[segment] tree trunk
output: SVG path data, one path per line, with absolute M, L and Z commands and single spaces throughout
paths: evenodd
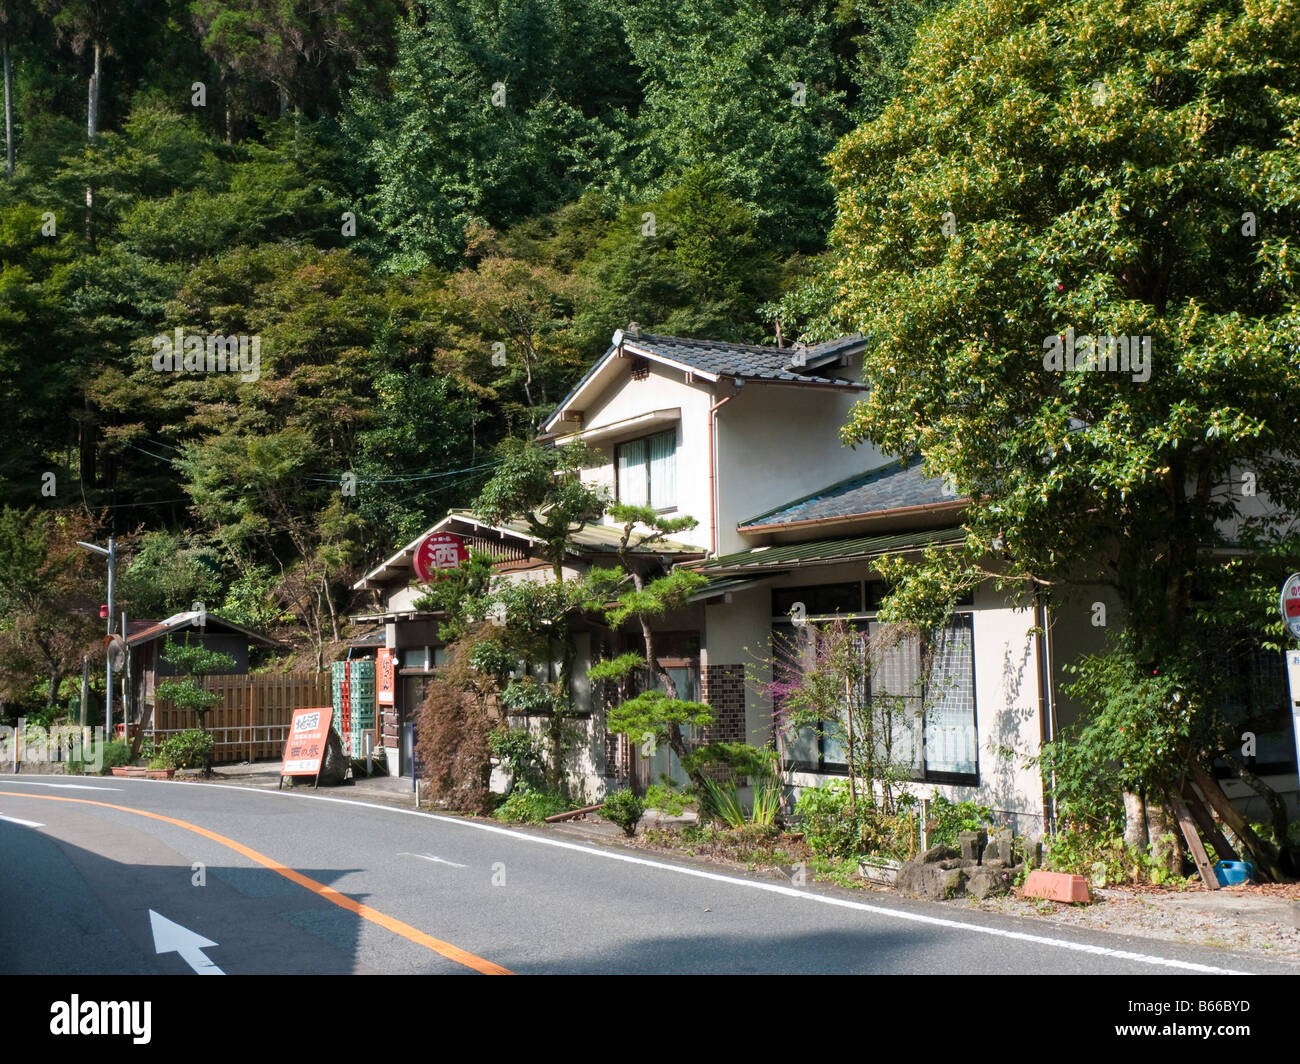
M 1192 778 L 1200 792 L 1226 826 L 1230 828 L 1244 849 L 1248 851 L 1257 868 L 1272 881 L 1279 881 L 1285 877 L 1278 861 L 1267 844 L 1259 838 L 1241 814 L 1234 809 L 1216 780 L 1200 765 L 1193 763 L 1190 767 Z
M 6 154 L 6 173 L 11 178 L 14 171 L 14 147 L 12 101 L 12 66 L 7 33 L 3 41 L 4 102 L 5 118 Z
M 1161 802 L 1150 802 L 1145 807 L 1152 860 L 1170 875 L 1177 875 L 1181 868 L 1181 850 L 1179 845 L 1175 819 Z
M 97 135 L 100 97 L 100 90 L 102 67 L 102 48 L 100 40 L 95 40 L 93 44 L 93 67 L 88 89 L 87 132 L 89 141 L 93 141 Z
M 1125 789 L 1122 794 L 1125 813 L 1124 843 L 1126 848 L 1141 853 L 1146 851 L 1150 839 L 1148 829 L 1146 804 L 1142 794 Z

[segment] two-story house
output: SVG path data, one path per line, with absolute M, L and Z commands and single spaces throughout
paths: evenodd
M 642 334 L 632 326 L 621 332 L 545 423 L 541 440 L 558 447 L 583 439 L 600 458 L 583 479 L 605 485 L 614 499 L 696 519 L 696 529 L 654 549 L 663 566 L 688 565 L 711 578 L 689 607 L 658 623 L 658 651 L 684 697 L 709 702 L 716 722 L 701 739 L 746 741 L 761 746 L 775 739 L 774 706 L 763 692 L 774 648 L 798 618 L 850 617 L 869 636 L 880 632 L 875 613 L 884 590 L 872 560 L 961 540 L 964 500 L 946 489 L 945 481 L 866 446 L 845 447 L 837 434 L 862 393 L 860 336 L 786 349 Z M 1083 589 L 1072 599 L 1018 606 L 988 585 L 977 588 L 932 642 L 928 659 L 912 637 L 881 653 L 870 682 L 909 704 L 908 725 L 894 752 L 909 767 L 914 791 L 989 805 L 1018 830 L 1038 834 L 1051 816 L 1041 774 L 1027 762 L 1079 709 L 1057 695 L 1063 664 L 1103 645 L 1104 631 L 1089 623 L 1093 603 L 1103 601 L 1118 623 L 1118 606 L 1107 590 Z M 440 660 L 435 618 L 415 612 L 411 568 L 415 540 L 357 583 L 379 592 L 383 607 L 369 617 L 383 622 L 409 692 L 395 707 L 384 741 L 393 746 L 418 697 L 419 683 Z M 609 631 L 595 625 L 579 637 L 579 660 L 573 677 L 575 701 L 591 713 L 570 770 L 593 800 L 635 772 L 644 781 L 681 768 L 663 749 L 650 757 L 606 734 L 583 665 L 616 650 Z M 497 553 L 499 573 L 511 579 L 547 579 L 550 572 L 523 526 L 489 527 L 465 513 L 452 513 L 435 527 Z M 800 787 L 845 774 L 844 751 L 814 729 L 780 739 L 785 760 Z M 615 550 L 615 529 L 591 525 L 576 537 L 569 573 L 579 572 Z

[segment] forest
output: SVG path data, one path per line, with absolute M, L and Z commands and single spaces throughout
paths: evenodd
M 276 630 L 318 663 L 339 638 L 357 574 L 483 487 L 501 440 L 527 436 L 629 321 L 665 334 L 788 344 L 809 324 L 808 288 L 824 263 L 835 209 L 827 154 L 843 134 L 881 111 L 895 89 L 916 27 L 934 3 L 675 3 L 304 0 L 2 0 L 7 166 L 0 190 L 0 411 L 7 443 L 0 455 L 6 582 L 0 698 L 10 706 L 55 704 L 102 598 L 103 573 L 76 556 L 75 540 L 118 536 L 124 560 L 117 598 L 132 617 L 163 617 L 196 601 L 252 627 Z M 225 338 L 245 338 L 245 372 L 190 372 L 179 342 L 218 348 Z M 177 339 L 176 369 L 159 373 L 157 337 Z M 69 603 L 93 614 L 77 633 Z M 249 372 L 248 338 L 257 342 L 257 373 Z

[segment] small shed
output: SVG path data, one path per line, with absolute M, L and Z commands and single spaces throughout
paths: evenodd
M 251 646 L 271 648 L 280 645 L 275 639 L 209 612 L 192 610 L 175 614 L 163 621 L 149 620 L 129 621 L 126 642 L 130 651 L 130 693 L 134 719 L 142 719 L 140 710 L 155 708 L 155 688 L 158 680 L 177 674 L 161 656 L 169 636 L 176 642 L 187 642 L 230 655 L 236 662 L 232 674 L 248 674 Z

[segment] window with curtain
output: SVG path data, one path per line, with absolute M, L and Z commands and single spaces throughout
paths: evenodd
M 660 511 L 676 507 L 676 429 L 665 432 L 620 444 L 616 447 L 616 460 L 619 501 L 624 504 L 646 506 Z
M 880 703 L 876 736 L 878 753 L 909 769 L 914 781 L 978 783 L 977 731 L 974 683 L 973 619 L 971 614 L 957 614 L 931 636 L 928 649 L 916 632 L 886 646 L 877 642 L 870 652 L 873 656 L 868 682 L 868 696 Z M 823 721 L 786 741 L 786 756 L 798 769 L 841 775 L 848 770 L 843 744 Z M 878 640 L 884 627 L 874 620 L 863 620 L 863 653 L 868 653 L 867 639 Z M 775 645 L 787 645 L 794 628 L 774 622 Z M 885 712 L 896 707 L 900 713 Z

